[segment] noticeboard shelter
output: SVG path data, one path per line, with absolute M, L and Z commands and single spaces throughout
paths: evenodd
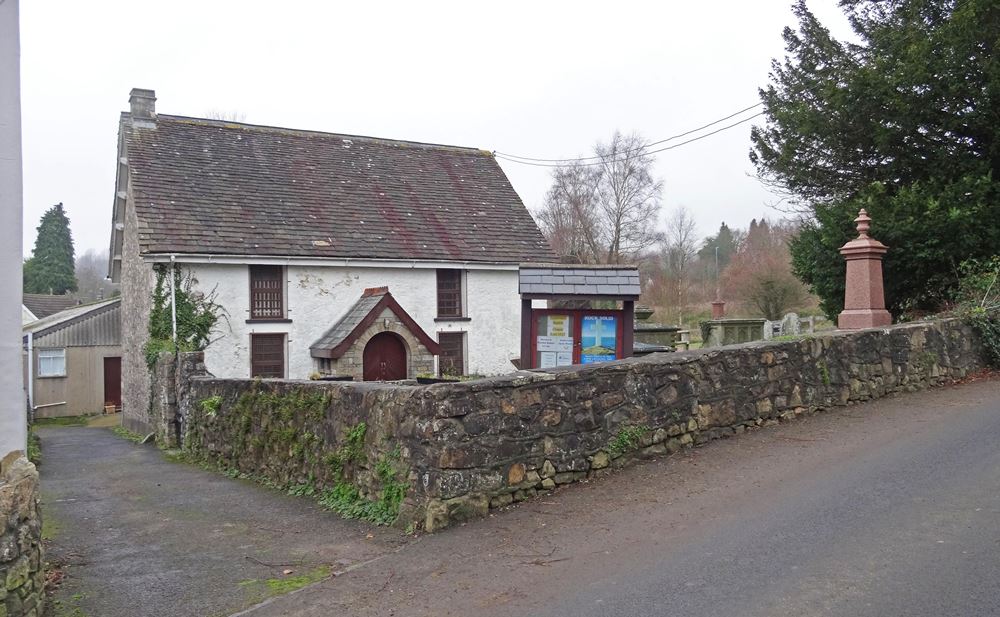
M 545 368 L 610 361 L 631 356 L 633 349 L 634 305 L 640 294 L 639 272 L 636 266 L 614 265 L 541 264 L 522 264 L 519 269 L 519 291 L 522 301 L 520 369 Z M 535 307 L 536 301 L 546 301 L 546 308 Z

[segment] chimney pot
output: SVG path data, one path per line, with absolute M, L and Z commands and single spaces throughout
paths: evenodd
M 154 90 L 137 88 L 133 88 L 130 93 L 129 104 L 130 102 L 130 111 L 133 119 L 146 120 L 156 120 L 155 105 L 156 98 Z

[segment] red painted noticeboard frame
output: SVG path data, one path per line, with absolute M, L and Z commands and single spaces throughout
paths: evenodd
M 572 361 L 574 365 L 581 363 L 582 339 L 582 324 L 584 316 L 616 316 L 616 330 L 615 349 L 616 359 L 627 357 L 623 354 L 625 310 L 565 309 L 531 309 L 530 344 L 530 355 L 525 366 L 522 358 L 522 368 L 536 368 L 538 325 L 539 317 L 564 315 L 572 318 L 572 336 L 573 340 Z

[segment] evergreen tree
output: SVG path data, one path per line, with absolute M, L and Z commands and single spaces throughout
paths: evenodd
M 32 257 L 25 261 L 23 271 L 23 288 L 25 293 L 63 294 L 77 290 L 74 265 L 74 248 L 68 220 L 61 202 L 45 212 L 37 229 L 37 235 Z
M 856 235 L 852 221 L 863 206 L 873 218 L 872 235 L 891 247 L 884 264 L 887 302 L 893 314 L 936 309 L 958 284 L 958 265 L 966 259 L 989 257 L 1000 248 L 1000 37 L 1000 5 L 994 0 L 840 0 L 861 44 L 837 42 L 800 0 L 794 8 L 800 27 L 784 31 L 787 56 L 773 65 L 770 85 L 760 92 L 768 123 L 753 129 L 751 158 L 760 176 L 812 216 L 790 246 L 796 274 L 820 297 L 825 313 L 834 317 L 843 306 L 845 267 L 837 249 Z
M 711 268 L 711 271 L 714 276 L 716 261 L 716 249 L 718 249 L 718 267 L 720 272 L 728 265 L 737 248 L 737 240 L 732 231 L 724 221 L 720 227 L 718 233 L 714 236 L 707 237 L 697 255 L 701 261 Z

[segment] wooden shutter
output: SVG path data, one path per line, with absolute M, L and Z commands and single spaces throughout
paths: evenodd
M 282 319 L 285 315 L 283 303 L 284 295 L 284 276 L 282 266 L 258 265 L 251 265 L 249 269 L 250 275 L 250 319 Z
M 461 270 L 453 269 L 437 269 L 437 295 L 438 317 L 463 317 L 461 285 Z
M 285 363 L 285 334 L 251 334 L 251 377 L 272 378 L 283 378 Z
M 439 356 L 439 371 L 441 376 L 459 376 L 465 374 L 464 363 L 464 332 L 443 332 L 438 335 L 441 352 Z

